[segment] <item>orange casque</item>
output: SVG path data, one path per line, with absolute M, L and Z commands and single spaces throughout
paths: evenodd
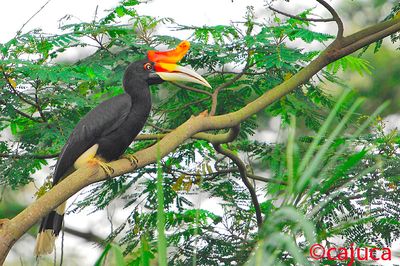
M 160 72 L 173 71 L 172 66 L 178 62 L 185 56 L 188 51 L 190 47 L 190 43 L 186 40 L 183 40 L 175 49 L 166 51 L 158 51 L 152 50 L 148 51 L 147 56 L 149 60 L 155 63 L 155 71 Z

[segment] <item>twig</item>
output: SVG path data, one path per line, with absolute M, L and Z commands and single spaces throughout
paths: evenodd
M 40 105 L 40 101 L 38 97 L 38 92 L 40 84 L 40 82 L 38 79 L 36 82 L 36 86 L 34 87 L 35 89 L 35 99 L 36 107 L 38 111 L 41 118 L 42 118 L 43 122 L 47 122 L 47 118 L 46 118 Z
M 104 245 L 104 239 L 97 235 L 89 231 L 90 232 L 82 232 L 69 227 L 64 227 L 64 231 L 69 234 L 79 237 L 86 240 L 86 241 L 91 242 L 98 244 L 102 246 Z
M 31 120 L 35 122 L 41 123 L 40 122 L 42 121 L 39 121 L 39 120 L 24 112 L 19 110 L 13 106 L 9 105 L 6 101 L 0 99 L 0 104 L 2 104 L 6 106 L 11 106 L 11 107 L 14 111 L 22 116 Z
M 170 132 L 173 130 L 169 129 L 165 129 L 158 126 L 148 121 L 147 120 L 146 124 L 154 128 L 154 129 L 161 130 L 159 131 L 166 133 L 166 132 Z
M 277 180 L 270 178 L 260 176 L 252 174 L 252 173 L 247 172 L 247 176 L 248 178 L 260 181 L 267 183 L 273 183 L 282 185 L 286 185 L 288 184 L 284 181 Z
M 10 82 L 9 77 L 5 71 L 3 70 L 2 72 L 5 79 L 7 83 L 12 90 L 21 100 L 30 105 L 36 107 L 36 103 L 31 100 L 27 99 L 21 95 L 22 94 L 18 92 L 13 84 Z
M 61 247 L 60 262 L 59 266 L 62 266 L 64 257 L 64 249 L 65 233 L 65 220 L 63 220 L 62 223 L 62 230 L 61 234 L 62 232 L 61 239 Z
M 216 73 L 221 74 L 239 74 L 243 73 L 245 75 L 262 75 L 268 73 L 269 71 L 253 72 L 242 72 L 226 71 L 218 71 L 216 70 L 212 72 L 212 74 Z
M 282 15 L 295 19 L 303 21 L 316 22 L 331 22 L 336 20 L 333 17 L 328 19 L 309 18 L 304 18 L 299 16 L 293 15 L 290 14 L 276 9 L 271 6 L 268 7 L 268 8 L 273 11 Z
M 204 180 L 208 181 L 215 177 L 216 176 L 223 174 L 232 173 L 238 172 L 240 170 L 237 168 L 230 168 L 226 169 L 222 169 L 215 172 L 210 173 L 202 174 L 202 176 L 205 176 Z M 287 183 L 283 181 L 273 179 L 256 175 L 246 172 L 246 174 L 248 178 L 256 180 L 267 183 L 274 183 L 283 185 L 287 185 Z M 184 171 L 177 169 L 167 169 L 167 173 L 176 172 L 190 176 L 196 176 L 199 174 L 195 173 L 192 173 Z
M 244 68 L 243 68 L 242 72 L 238 73 L 235 77 L 223 84 L 216 88 L 211 97 L 212 97 L 212 103 L 211 110 L 209 113 L 210 116 L 214 116 L 215 115 L 218 102 L 218 95 L 221 90 L 228 87 L 234 83 L 242 77 L 247 69 L 248 69 L 249 64 L 249 60 L 247 60 L 247 62 Z
M 209 96 L 212 97 L 212 93 L 211 93 L 207 91 L 196 88 L 189 86 L 179 83 L 175 82 L 169 82 L 182 89 L 183 89 L 195 92 L 201 93 Z
M 50 159 L 55 158 L 59 156 L 59 154 L 47 154 L 43 155 L 35 154 L 14 154 L 0 153 L 0 158 L 7 158 L 20 159 L 24 158 L 41 159 Z
M 174 112 L 176 111 L 185 109 L 185 108 L 195 104 L 198 104 L 203 102 L 207 100 L 209 100 L 209 98 L 203 98 L 201 99 L 200 99 L 196 101 L 190 102 L 182 106 L 177 107 L 177 108 L 162 110 L 158 109 L 158 111 L 163 112 Z
M 211 111 L 209 112 L 209 116 L 214 116 L 216 112 L 218 99 L 218 95 L 221 90 L 228 87 L 234 83 L 241 78 L 250 66 L 250 63 L 251 51 L 247 50 L 246 64 L 240 73 L 235 76 L 235 77 L 216 88 L 212 95 L 212 102 Z M 253 23 L 252 23 L 250 18 L 249 17 L 247 22 L 246 36 L 250 36 L 253 29 Z
M 14 38 L 21 34 L 22 31 L 25 26 L 39 13 L 53 0 L 48 0 L 44 5 L 29 18 L 21 27 L 17 32 L 15 37 Z

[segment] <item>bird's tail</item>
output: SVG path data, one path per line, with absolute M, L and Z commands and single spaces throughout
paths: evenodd
M 59 234 L 62 228 L 63 221 L 63 217 L 65 212 L 66 202 L 65 202 L 51 212 L 45 217 L 42 220 L 36 242 L 35 251 L 36 256 L 52 253 L 55 247 L 55 239 Z

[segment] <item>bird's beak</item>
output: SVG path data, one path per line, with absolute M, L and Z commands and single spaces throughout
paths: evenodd
M 176 64 L 160 63 L 156 63 L 155 66 L 156 74 L 162 79 L 166 81 L 178 81 L 191 82 L 203 85 L 207 87 L 211 88 L 211 85 L 200 75 L 194 71 L 188 68 L 180 66 Z
M 148 51 L 148 57 L 150 61 L 154 62 L 154 66 L 155 72 L 160 78 L 166 81 L 180 81 L 191 82 L 203 85 L 207 87 L 211 88 L 211 86 L 202 76 L 198 74 L 194 71 L 188 68 L 177 65 L 176 63 L 182 59 L 190 48 L 190 43 L 187 41 L 182 41 L 175 49 L 167 51 L 159 52 L 161 51 Z

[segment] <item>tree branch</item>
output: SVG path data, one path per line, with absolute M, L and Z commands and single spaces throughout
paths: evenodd
M 39 120 L 24 112 L 19 110 L 13 106 L 8 104 L 7 102 L 1 99 L 0 100 L 0 104 L 2 104 L 6 106 L 10 106 L 14 111 L 20 115 L 33 121 L 36 122 L 40 123 L 42 121 L 39 121 Z
M 228 131 L 227 133 L 212 134 L 201 132 L 194 135 L 190 138 L 195 139 L 204 140 L 210 142 L 219 142 L 223 143 L 227 140 L 231 139 L 232 132 Z M 43 159 L 50 159 L 58 157 L 60 153 L 50 154 L 27 154 L 29 153 L 22 154 L 4 153 L 0 153 L 0 158 L 7 158 L 20 159 L 24 158 Z M 141 134 L 136 137 L 134 141 L 143 140 L 157 140 L 161 139 L 167 135 L 164 132 L 159 134 Z M 169 130 L 169 132 L 173 130 Z
M 210 116 L 214 116 L 215 115 L 218 101 L 218 95 L 221 90 L 233 84 L 243 76 L 248 68 L 249 63 L 248 59 L 245 67 L 244 67 L 242 71 L 235 76 L 235 77 L 223 84 L 216 88 L 214 92 L 212 94 L 212 103 L 211 110 L 209 114 Z
M 397 32 L 400 30 L 400 18 L 396 18 L 389 21 L 380 23 L 345 38 L 345 45 L 335 41 L 330 45 L 316 58 L 312 62 L 290 78 L 262 95 L 239 110 L 231 113 L 217 116 L 202 116 L 192 117 L 170 133 L 166 134 L 160 141 L 160 145 L 154 145 L 135 153 L 138 162 L 137 167 L 141 168 L 156 161 L 165 156 L 191 137 L 202 131 L 231 128 L 258 112 L 262 110 L 283 96 L 291 92 L 310 79 L 328 64 L 361 48 Z M 83 188 L 90 184 L 105 180 L 108 176 L 97 166 L 81 168 L 64 179 L 45 194 L 12 219 L 4 222 L 0 230 L 0 264 L 3 263 L 11 247 L 29 228 L 45 215 Z M 122 159 L 110 162 L 110 166 L 115 170 L 113 176 L 118 176 L 135 170 L 127 159 Z M 227 133 L 215 136 L 216 143 L 223 141 L 232 136 L 232 130 Z
M 89 242 L 92 242 L 99 245 L 103 246 L 105 240 L 97 235 L 91 232 L 92 231 L 86 232 L 79 231 L 69 227 L 64 227 L 64 229 L 63 229 L 65 232 L 74 236 L 82 238 Z
M 38 14 L 52 1 L 50 0 L 48 0 L 44 5 L 39 8 L 39 10 L 38 10 L 25 22 L 17 32 L 16 36 L 14 38 L 18 36 L 22 31 L 25 26 Z
M 250 182 L 247 177 L 246 167 L 242 160 L 237 156 L 230 150 L 222 147 L 220 144 L 215 144 L 217 145 L 213 145 L 216 151 L 228 157 L 229 158 L 237 165 L 242 181 L 249 191 L 251 199 L 253 203 L 255 210 L 257 222 L 259 229 L 261 228 L 263 220 L 262 217 L 261 210 L 256 193 L 255 189 L 254 188 Z
M 246 176 L 251 179 L 267 183 L 274 183 L 283 185 L 287 185 L 287 183 L 283 181 L 273 179 L 252 174 L 250 172 L 246 172 Z M 231 173 L 235 173 L 239 171 L 239 169 L 237 168 L 231 168 L 227 169 L 224 169 L 218 170 L 215 172 L 204 174 L 201 175 L 206 177 L 203 179 L 208 181 L 212 179 L 216 176 L 223 174 Z M 189 176 L 196 176 L 199 174 L 195 173 L 191 173 L 176 169 L 170 169 L 166 171 L 170 172 L 169 173 L 173 172 L 177 172 Z
M 7 83 L 11 89 L 15 94 L 17 96 L 24 102 L 32 106 L 36 107 L 36 103 L 31 100 L 26 98 L 19 92 L 17 90 L 15 86 L 15 85 L 10 82 L 10 78 L 4 70 L 2 70 L 3 75 Z
M 191 106 L 192 105 L 198 104 L 208 100 L 210 99 L 206 97 L 207 98 L 203 98 L 196 101 L 190 102 L 182 106 L 177 107 L 177 108 L 161 110 L 159 108 L 158 111 L 167 113 L 168 112 L 173 112 L 184 109 L 187 107 Z
M 262 75 L 267 73 L 270 72 L 266 70 L 266 71 L 255 72 L 241 71 L 243 72 L 227 71 L 222 71 L 214 70 L 216 71 L 212 71 L 211 74 L 217 73 L 222 74 L 236 74 L 238 75 L 242 73 L 245 75 Z
M 178 87 L 182 89 L 191 91 L 204 94 L 209 96 L 212 97 L 212 93 L 209 92 L 204 90 L 200 89 L 185 85 L 186 84 L 183 84 L 175 82 L 170 82 L 173 84 Z
M 12 158 L 19 159 L 24 158 L 41 159 L 50 159 L 58 157 L 59 154 L 46 154 L 42 155 L 38 154 L 14 154 L 0 153 L 0 158 Z
M 334 8 L 327 3 L 326 1 L 322 0 L 315 0 L 327 9 L 331 14 L 338 27 L 337 38 L 338 39 L 342 39 L 343 37 L 344 29 L 344 25 L 340 17 Z
M 43 112 L 41 105 L 40 100 L 38 97 L 38 92 L 40 84 L 40 82 L 38 79 L 36 82 L 36 86 L 34 87 L 35 89 L 35 100 L 34 98 L 36 106 L 36 107 L 38 111 L 41 118 L 42 118 L 43 122 L 47 122 L 47 119 Z

